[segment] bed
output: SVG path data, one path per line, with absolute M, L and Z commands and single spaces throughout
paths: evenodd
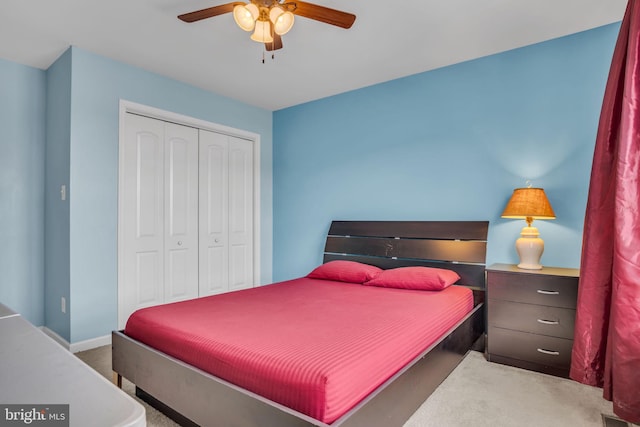
M 136 393 L 184 425 L 285 427 L 290 426 L 401 426 L 474 345 L 481 345 L 484 328 L 484 269 L 488 221 L 441 222 L 333 221 L 325 245 L 324 263 L 306 277 L 257 288 L 146 309 L 133 314 L 124 331 L 113 331 L 113 368 L 118 384 L 123 376 L 136 384 Z M 425 289 L 420 275 L 420 288 L 399 289 L 396 285 L 399 272 L 404 286 L 407 272 L 438 272 L 438 277 Z M 247 311 L 258 317 L 247 321 Z M 444 277 L 447 285 L 438 289 Z

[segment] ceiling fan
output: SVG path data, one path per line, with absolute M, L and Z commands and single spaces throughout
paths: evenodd
M 190 23 L 228 13 L 233 13 L 234 19 L 240 28 L 246 31 L 253 31 L 251 39 L 265 44 L 266 50 L 271 51 L 282 48 L 282 41 L 281 36 L 290 30 L 294 22 L 294 15 L 300 16 L 347 29 L 353 25 L 356 16 L 353 14 L 306 2 L 297 0 L 249 0 L 249 3 L 239 2 L 232 2 L 184 14 L 177 16 L 180 20 Z

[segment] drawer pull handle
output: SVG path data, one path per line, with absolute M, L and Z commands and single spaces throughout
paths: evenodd
M 558 291 L 539 290 L 538 290 L 537 291 L 538 293 L 546 295 L 559 295 L 560 292 Z
M 556 351 L 552 351 L 539 348 L 537 348 L 537 351 L 544 354 L 548 355 L 559 356 L 560 354 L 560 352 Z
M 537 322 L 542 323 L 540 324 L 551 325 L 558 325 L 559 323 L 559 321 L 552 320 L 538 319 L 537 318 Z

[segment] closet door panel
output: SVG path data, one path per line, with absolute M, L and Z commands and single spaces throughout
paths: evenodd
M 247 282 L 247 268 L 250 268 L 245 263 L 248 258 L 246 253 L 247 249 L 246 245 L 231 245 L 230 250 L 229 277 L 229 286 L 230 290 L 236 290 L 248 288 L 253 285 Z
M 253 287 L 253 146 L 251 142 L 240 138 L 229 137 L 229 254 L 230 258 L 229 263 L 230 289 L 235 290 Z
M 227 282 L 228 272 L 226 264 L 228 258 L 226 255 L 226 248 L 219 246 L 210 246 L 205 255 L 205 262 L 200 268 L 206 269 L 203 273 L 204 280 L 200 282 L 200 296 L 205 296 L 220 293 L 227 291 Z
M 120 261 L 122 270 L 122 283 L 119 287 L 120 296 L 119 323 L 123 324 L 131 313 L 136 309 L 162 303 L 164 299 L 164 276 L 163 269 L 164 235 L 164 170 L 163 166 L 164 150 L 163 123 L 137 115 L 127 114 L 124 131 L 127 143 L 123 147 L 122 159 L 123 179 L 127 184 L 120 189 L 124 201 L 121 213 L 120 225 L 123 229 Z
M 163 226 L 163 217 L 162 206 L 163 202 L 162 185 L 162 165 L 163 149 L 160 135 L 147 131 L 137 132 L 135 147 L 135 193 L 136 197 L 135 224 L 136 236 L 143 245 L 145 239 L 152 245 L 158 240 L 162 238 Z
M 147 252 L 137 252 L 135 255 L 136 258 L 135 263 L 136 305 L 134 309 L 158 304 L 162 299 L 162 288 L 157 284 L 163 282 L 159 274 L 162 270 L 162 263 L 160 259 L 161 253 L 158 251 L 151 251 Z
M 193 128 L 165 122 L 165 216 L 165 302 L 171 302 L 198 297 L 198 130 Z
M 228 199 L 229 195 L 228 184 L 228 136 L 208 131 L 200 130 L 199 192 L 200 196 L 199 219 L 199 246 L 200 250 L 199 275 L 200 296 L 210 295 L 228 291 L 228 268 Z
M 192 250 L 184 249 L 173 249 L 168 251 L 165 261 L 165 274 L 167 287 L 166 292 L 167 297 L 165 302 L 170 302 L 177 301 L 189 298 L 194 298 L 198 296 L 192 289 L 193 281 L 191 277 L 193 273 L 188 270 L 193 267 L 190 259 Z M 197 282 L 195 284 L 197 291 Z

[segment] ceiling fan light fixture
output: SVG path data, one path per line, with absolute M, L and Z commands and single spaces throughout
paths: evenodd
M 283 45 L 281 36 L 289 32 L 293 26 L 296 14 L 313 20 L 346 29 L 351 28 L 356 18 L 354 14 L 337 10 L 300 0 L 238 0 L 178 15 L 178 19 L 187 23 L 191 23 L 225 14 L 231 13 L 237 25 L 243 30 L 251 33 L 250 39 L 263 44 L 265 51 L 271 52 L 282 49 Z
M 289 11 L 284 11 L 280 6 L 274 6 L 270 12 L 270 19 L 274 25 L 274 30 L 276 34 L 281 35 L 286 34 L 292 27 L 294 23 L 294 14 Z
M 255 22 L 255 32 L 251 35 L 251 39 L 257 42 L 264 43 L 269 43 L 273 42 L 273 38 L 271 34 L 271 23 L 267 20 L 263 20 L 259 19 L 259 20 Z
M 245 5 L 236 5 L 233 10 L 233 14 L 235 22 L 239 27 L 245 31 L 252 31 L 255 26 L 256 20 L 259 16 L 259 10 L 257 6 L 253 3 L 249 3 Z

